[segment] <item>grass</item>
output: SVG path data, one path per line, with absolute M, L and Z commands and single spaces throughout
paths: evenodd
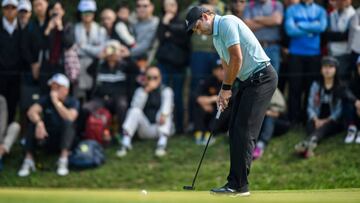
M 313 203 L 358 203 L 360 200 L 360 189 L 340 190 L 303 191 L 259 191 L 255 192 L 249 197 L 240 197 L 236 198 L 226 197 L 212 196 L 207 192 L 156 192 L 150 191 L 145 195 L 138 191 L 96 190 L 98 191 L 90 190 L 6 190 L 0 190 L 0 202 L 13 203 L 46 203 L 50 202 L 55 203 L 80 203 L 84 202 L 89 203 L 97 202 L 108 203 L 116 202 L 129 203 L 181 203 L 185 202 L 208 203 L 216 203 L 220 202 L 225 203 L 233 203 L 237 202 L 248 203 L 300 203 L 304 202 Z
M 39 171 L 26 178 L 17 178 L 17 170 L 21 164 L 22 158 L 20 147 L 15 147 L 13 153 L 4 159 L 5 170 L 0 173 L 0 188 L 76 188 L 99 189 L 134 189 L 138 191 L 141 189 L 161 191 L 181 191 L 183 185 L 190 185 L 203 147 L 195 145 L 190 137 L 178 136 L 170 139 L 168 155 L 162 159 L 155 158 L 153 152 L 156 141 L 138 141 L 134 143 L 134 148 L 127 157 L 120 159 L 115 157 L 115 146 L 106 150 L 107 158 L 107 163 L 100 168 L 83 171 L 72 171 L 68 177 L 58 177 L 55 172 L 56 168 L 56 157 L 47 155 L 38 160 Z M 263 158 L 254 162 L 250 176 L 251 190 L 284 190 L 354 188 L 360 188 L 360 161 L 359 157 L 360 151 L 360 145 L 343 145 L 343 135 L 332 137 L 323 141 L 316 150 L 316 156 L 308 160 L 300 159 L 293 154 L 293 146 L 305 136 L 303 129 L 295 129 L 286 135 L 274 138 L 267 149 Z M 229 166 L 227 138 L 223 136 L 217 138 L 216 144 L 210 147 L 205 159 L 196 184 L 197 190 L 206 191 L 212 187 L 224 185 Z M 0 191 L 1 201 L 6 193 L 16 199 L 16 191 Z M 55 199 L 62 192 L 53 194 Z M 355 191 L 358 197 L 359 190 Z M 181 196 L 183 193 L 175 193 Z M 28 191 L 24 191 L 25 196 Z M 342 195 L 348 196 L 343 192 Z

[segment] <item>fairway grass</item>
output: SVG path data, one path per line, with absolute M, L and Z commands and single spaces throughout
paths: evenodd
M 0 189 L 0 202 L 3 203 L 96 203 L 149 203 L 193 203 L 230 203 L 234 202 L 249 203 L 324 203 L 360 203 L 360 189 L 314 190 L 264 191 L 254 191 L 250 197 L 238 197 L 234 198 L 230 197 L 223 197 L 210 195 L 209 192 L 204 191 L 200 192 L 196 191 L 188 192 L 162 192 L 148 191 L 147 195 L 144 195 L 140 190 L 136 191 L 112 190 L 89 190 L 69 189 L 65 190 L 41 189 L 11 189 Z

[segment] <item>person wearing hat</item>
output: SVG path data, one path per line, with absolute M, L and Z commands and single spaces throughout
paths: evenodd
M 136 87 L 136 77 L 138 74 L 139 70 L 134 61 L 130 57 L 128 49 L 116 40 L 109 40 L 106 44 L 103 52 L 104 62 L 99 65 L 98 72 L 94 94 L 94 98 L 90 101 L 84 104 L 83 108 L 85 117 L 88 113 L 96 111 L 100 107 L 104 107 L 117 117 L 118 126 L 122 126 L 129 104 L 130 99 Z M 119 134 L 121 133 L 121 129 L 119 127 Z
M 229 122 L 230 152 L 230 171 L 227 179 L 227 183 L 222 187 L 210 190 L 212 194 L 224 194 L 234 196 L 246 196 L 250 195 L 248 177 L 252 158 L 252 154 L 267 108 L 276 88 L 278 79 L 276 72 L 270 63 L 270 59 L 265 53 L 259 42 L 251 31 L 242 20 L 237 17 L 232 15 L 222 16 L 216 15 L 212 12 L 202 7 L 194 7 L 187 14 L 186 19 L 187 31 L 190 33 L 194 32 L 200 34 L 212 35 L 214 45 L 221 59 L 225 73 L 220 92 L 217 101 L 218 109 L 222 111 L 228 108 L 230 99 L 232 99 L 231 112 L 231 118 Z M 238 88 L 231 88 L 235 83 Z
M 21 29 L 25 29 L 29 22 L 32 14 L 32 6 L 30 1 L 28 0 L 20 0 L 19 3 L 17 10 L 18 10 L 18 18 Z
M 214 124 L 215 120 L 216 108 L 217 95 L 220 90 L 224 76 L 224 71 L 221 64 L 221 60 L 218 60 L 216 65 L 212 69 L 212 75 L 200 81 L 198 86 L 195 91 L 196 105 L 194 109 L 194 115 L 196 115 L 194 118 L 194 133 L 195 143 L 198 145 L 206 145 L 207 142 L 210 136 L 210 133 L 213 129 Z M 227 131 L 226 123 L 228 122 L 229 117 L 230 113 L 229 109 L 226 109 L 220 119 L 221 123 L 217 129 L 215 129 L 218 133 L 220 131 L 224 132 Z M 215 143 L 212 139 L 210 143 Z
M 342 93 L 343 89 L 338 76 L 337 69 L 339 63 L 337 59 L 333 57 L 323 57 L 322 60 L 321 73 L 321 77 L 319 81 L 314 81 L 311 86 L 309 96 L 307 100 L 308 101 L 307 112 L 308 117 L 307 132 L 309 136 L 303 141 L 302 141 L 295 146 L 295 150 L 301 157 L 308 158 L 314 156 L 314 150 L 320 141 L 327 136 L 333 135 L 341 132 L 342 128 L 340 119 L 342 114 Z
M 344 115 L 347 126 L 348 127 L 347 134 L 344 141 L 346 144 L 350 144 L 354 142 L 358 144 L 360 144 L 360 56 L 359 56 L 356 63 L 357 65 L 356 73 L 355 78 L 351 80 L 347 89 L 346 90 L 346 96 L 344 100 L 345 104 L 344 105 Z
M 75 41 L 78 48 L 78 54 L 80 62 L 80 73 L 78 81 L 78 85 L 74 87 L 75 91 L 75 96 L 78 98 L 82 98 L 86 99 L 91 91 L 93 87 L 95 78 L 94 71 L 90 70 L 95 70 L 97 65 L 97 61 L 100 57 L 104 46 L 106 41 L 106 32 L 105 28 L 101 27 L 95 20 L 95 14 L 97 10 L 97 6 L 95 0 L 81 0 L 78 5 L 79 18 L 80 22 L 76 23 L 74 30 L 75 34 Z
M 36 103 L 31 106 L 27 113 L 28 117 L 31 122 L 28 128 L 28 132 L 26 136 L 26 144 L 25 148 L 26 154 L 22 165 L 18 173 L 21 178 L 30 175 L 31 171 L 35 171 L 35 163 L 33 155 L 37 147 L 44 147 L 47 152 L 53 152 L 58 153 L 60 150 L 60 156 L 57 165 L 57 174 L 60 176 L 65 176 L 69 173 L 68 166 L 68 158 L 75 134 L 75 129 L 74 124 L 78 116 L 79 102 L 69 95 L 70 81 L 65 75 L 59 73 L 54 75 L 48 82 L 51 90 L 49 94 L 43 97 Z
M 17 12 L 18 0 L 4 0 L 1 2 L 2 10 L 2 16 L 0 22 L 0 94 L 5 97 L 8 105 L 7 109 L 8 113 L 8 121 L 10 122 L 14 121 L 17 105 L 19 100 L 20 92 L 20 83 L 19 85 L 20 75 L 19 73 L 22 68 L 22 62 L 24 55 L 23 49 L 24 44 L 24 40 L 23 35 L 19 26 L 17 18 Z

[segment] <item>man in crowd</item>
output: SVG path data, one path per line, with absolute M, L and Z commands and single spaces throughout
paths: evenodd
M 20 0 L 18 8 L 17 7 L 18 13 L 18 18 L 21 29 L 25 29 L 29 22 L 32 14 L 32 6 L 30 1 L 28 0 Z
M 72 146 L 75 135 L 75 128 L 74 123 L 78 116 L 79 102 L 70 96 L 69 95 L 70 82 L 66 76 L 62 74 L 56 74 L 47 82 L 51 89 L 50 94 L 43 97 L 36 103 L 29 108 L 28 117 L 31 122 L 28 129 L 28 133 L 26 137 L 26 154 L 22 165 L 18 173 L 19 177 L 25 177 L 29 175 L 31 171 L 35 171 L 35 164 L 33 155 L 36 148 L 39 146 L 45 147 L 48 152 L 56 152 L 60 151 L 60 156 L 58 163 L 57 174 L 61 176 L 65 176 L 69 174 L 68 165 L 68 158 L 71 146 Z
M 280 63 L 280 51 L 281 29 L 280 25 L 282 24 L 283 18 L 283 6 L 281 2 L 274 0 L 251 0 L 247 5 L 244 11 L 244 21 L 254 33 L 257 38 L 267 54 L 271 60 L 271 63 L 277 72 L 279 73 Z
M 150 0 L 136 0 L 136 9 L 137 17 L 136 21 L 133 25 L 133 28 L 135 36 L 136 45 L 131 49 L 131 53 L 132 57 L 137 58 L 141 57 L 146 56 L 150 59 L 150 53 L 153 47 L 153 45 L 156 35 L 157 28 L 159 23 L 159 17 L 153 16 L 154 8 L 154 3 Z

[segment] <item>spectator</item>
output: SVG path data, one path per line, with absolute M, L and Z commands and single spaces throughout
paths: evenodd
M 75 26 L 75 41 L 78 48 L 78 53 L 81 67 L 78 82 L 78 86 L 74 88 L 76 97 L 84 99 L 89 98 L 93 87 L 96 73 L 96 69 L 98 61 L 106 41 L 106 30 L 94 21 L 95 13 L 97 9 L 96 2 L 93 0 L 81 0 L 78 5 L 78 11 L 80 16 L 81 22 L 78 22 Z
M 360 57 L 358 57 L 357 64 L 357 73 L 354 80 L 351 81 L 348 88 L 347 88 L 345 100 L 344 117 L 345 115 L 346 123 L 348 128 L 348 132 L 346 137 L 345 139 L 345 143 L 349 144 L 354 142 L 355 140 L 355 143 L 360 144 Z
M 74 42 L 74 32 L 73 27 L 70 23 L 66 23 L 64 20 L 65 11 L 61 2 L 62 1 L 55 1 L 47 8 L 49 9 L 48 13 L 48 22 L 46 27 L 44 31 L 44 43 L 41 68 L 40 85 L 43 94 L 46 94 L 49 90 L 47 83 L 50 77 L 56 73 L 65 73 L 64 66 L 65 57 L 64 55 L 66 50 L 73 46 Z
M 243 13 L 245 9 L 246 5 L 246 0 L 231 0 L 230 3 L 230 8 L 231 14 L 236 16 L 241 19 L 243 19 Z
M 20 94 L 20 86 L 19 81 L 20 77 L 19 72 L 21 69 L 21 62 L 23 55 L 23 40 L 20 27 L 18 23 L 17 16 L 17 12 L 18 0 L 3 0 L 1 4 L 2 8 L 2 13 L 3 15 L 0 24 L 0 94 L 4 96 L 7 102 L 8 106 L 7 110 L 8 112 L 8 121 L 11 123 L 14 119 L 19 98 Z
M 30 1 L 28 0 L 20 0 L 19 3 L 17 10 L 18 10 L 18 18 L 21 29 L 25 29 L 27 26 L 30 20 L 32 13 L 32 6 Z
M 281 2 L 274 0 L 251 0 L 247 5 L 244 12 L 244 21 L 254 33 L 257 38 L 264 49 L 264 50 L 271 60 L 271 63 L 277 72 L 279 73 L 280 64 L 281 58 L 280 52 L 281 28 L 281 24 L 283 20 L 283 6 Z
M 218 60 L 216 66 L 214 66 L 212 71 L 212 75 L 205 79 L 201 81 L 196 91 L 196 105 L 194 109 L 194 114 L 197 116 L 194 116 L 194 130 L 195 143 L 198 145 L 206 145 L 207 142 L 210 136 L 210 132 L 215 131 L 217 132 L 222 131 L 224 132 L 227 131 L 227 122 L 228 124 L 230 113 L 228 109 L 221 113 L 221 118 L 217 121 L 215 121 L 215 115 L 217 111 L 217 107 L 216 103 L 218 94 L 221 88 L 222 82 L 224 78 L 224 70 L 222 69 L 221 60 Z M 211 143 L 214 143 L 215 139 L 213 137 Z M 215 129 L 215 122 L 218 122 Z
M 296 152 L 305 157 L 308 158 L 314 155 L 314 150 L 319 142 L 325 137 L 338 133 L 341 131 L 340 117 L 342 113 L 342 101 L 340 96 L 341 88 L 337 73 L 337 68 L 339 64 L 336 58 L 330 57 L 323 57 L 321 71 L 322 78 L 318 81 L 314 81 L 311 86 L 307 109 L 308 117 L 308 124 L 307 129 L 309 136 L 307 139 L 297 144 L 295 147 Z
M 350 27 L 349 42 L 349 46 L 352 52 L 352 62 L 354 65 L 359 55 L 360 57 L 360 6 L 356 11 L 356 13 L 353 17 L 350 23 Z
M 286 12 L 285 25 L 285 29 L 290 38 L 289 55 L 289 96 L 288 104 L 289 108 L 289 118 L 292 123 L 298 123 L 301 119 L 301 109 L 306 105 L 302 105 L 302 96 L 303 90 L 308 90 L 309 86 L 319 73 L 320 61 L 320 34 L 325 31 L 327 24 L 327 20 L 326 11 L 320 6 L 313 2 L 313 0 L 301 0 L 301 3 L 295 4 L 289 7 Z
M 137 44 L 133 35 L 133 30 L 132 32 L 129 20 L 130 13 L 130 9 L 127 3 L 123 2 L 120 4 L 119 4 L 116 10 L 117 12 L 117 20 L 115 24 L 115 30 L 119 38 L 118 40 L 129 48 L 135 47 L 134 46 Z
M 340 78 L 345 82 L 350 76 L 350 70 L 352 66 L 351 61 L 351 52 L 348 47 L 348 37 L 351 17 L 355 15 L 355 10 L 351 4 L 352 0 L 337 0 L 336 2 L 337 8 L 330 13 L 328 29 L 325 33 L 325 37 L 328 42 L 329 54 L 332 56 L 336 57 L 340 64 L 338 71 Z
M 279 89 L 277 89 L 274 94 L 271 100 L 270 105 L 266 113 L 262 126 L 259 137 L 253 152 L 253 159 L 258 159 L 262 157 L 263 153 L 271 138 L 275 135 L 282 134 L 287 132 L 289 128 L 289 122 L 285 121 L 282 117 L 283 117 L 286 110 L 286 102 L 283 95 Z
M 121 143 L 121 147 L 117 152 L 117 157 L 122 157 L 126 156 L 128 150 L 132 149 L 131 141 L 135 133 L 137 132 L 140 138 L 158 138 L 158 140 L 155 155 L 161 157 L 165 155 L 168 137 L 172 134 L 173 93 L 171 88 L 163 86 L 161 82 L 161 77 L 160 70 L 156 67 L 149 67 L 146 72 L 146 82 L 144 86 L 138 88 L 135 92 L 132 100 L 130 109 L 128 110 L 124 124 L 122 125 L 123 133 L 123 138 Z
M 114 24 L 116 20 L 116 16 L 115 12 L 111 9 L 109 8 L 105 8 L 107 9 L 102 10 L 101 15 L 101 25 L 106 29 L 107 33 L 107 38 L 110 39 L 114 39 L 112 35 L 113 35 L 114 25 Z
M 29 40 L 28 41 L 28 48 L 32 56 L 26 60 L 31 64 L 31 69 L 32 75 L 34 80 L 38 80 L 40 76 L 40 69 L 42 65 L 42 61 L 44 53 L 44 48 L 46 45 L 45 38 L 44 33 L 45 35 L 45 29 L 47 28 L 48 20 L 47 14 L 48 6 L 49 5 L 48 0 L 32 0 L 35 19 L 31 20 L 28 26 L 27 32 L 29 33 L 28 36 Z
M 109 110 L 113 114 L 117 115 L 118 126 L 122 126 L 131 96 L 135 87 L 135 79 L 139 69 L 129 56 L 129 52 L 126 47 L 120 45 L 119 41 L 113 40 L 107 41 L 107 44 L 104 53 L 105 61 L 100 65 L 94 95 L 94 99 L 83 106 L 89 112 L 97 110 L 93 107 L 101 107 L 103 106 Z
M 61 176 L 65 176 L 69 173 L 68 166 L 68 157 L 70 148 L 72 145 L 75 134 L 75 130 L 74 123 L 77 118 L 79 104 L 77 100 L 69 96 L 69 91 L 70 81 L 62 74 L 55 74 L 49 81 L 48 85 L 52 88 L 50 94 L 42 97 L 39 102 L 31 106 L 28 112 L 28 117 L 32 123 L 29 124 L 28 133 L 26 137 L 26 155 L 18 174 L 21 178 L 30 175 L 31 170 L 35 172 L 35 164 L 33 155 L 35 150 L 39 146 L 45 147 L 48 152 L 56 152 L 60 149 L 61 153 L 58 162 L 57 174 Z M 44 117 L 40 117 L 42 113 Z
M 164 0 L 162 6 L 163 15 L 158 28 L 157 35 L 159 42 L 159 47 L 157 51 L 156 58 L 158 62 L 158 65 L 161 70 L 163 81 L 163 83 L 173 88 L 175 95 L 174 97 L 175 101 L 175 125 L 178 132 L 182 132 L 183 128 L 183 110 L 184 112 L 183 90 L 185 79 L 186 70 L 189 60 L 189 39 L 185 29 L 184 21 L 180 19 L 178 9 L 178 4 L 177 0 Z
M 156 33 L 159 22 L 159 18 L 154 16 L 153 17 L 154 7 L 152 0 L 136 0 L 136 9 L 137 17 L 136 22 L 133 23 L 133 28 L 135 35 L 136 46 L 131 49 L 131 55 L 136 59 L 143 56 L 148 56 L 148 65 L 151 61 L 150 56 L 150 52 L 153 47 L 153 44 L 156 37 Z
M 2 157 L 6 154 L 10 153 L 10 150 L 17 137 L 20 132 L 20 125 L 16 122 L 12 122 L 8 127 L 7 118 L 8 116 L 6 99 L 1 95 L 0 96 L 0 172 L 2 171 L 3 167 Z

